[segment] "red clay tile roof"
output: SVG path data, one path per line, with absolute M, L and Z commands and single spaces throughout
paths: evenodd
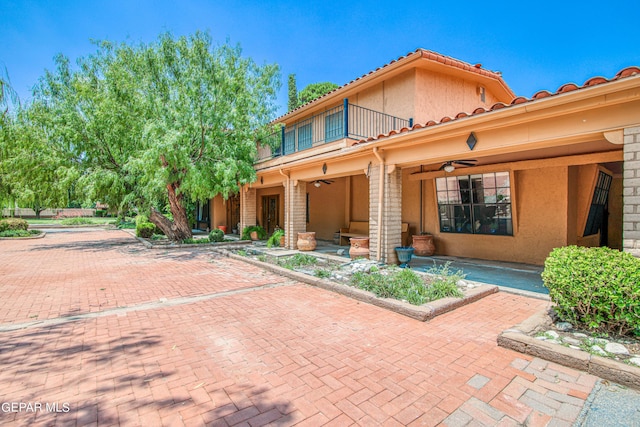
M 481 64 L 476 64 L 472 65 L 468 63 L 428 50 L 419 48 L 414 51 L 393 60 L 388 63 L 369 72 L 331 91 L 324 95 L 282 115 L 272 122 L 277 122 L 291 113 L 299 110 L 305 106 L 316 101 L 324 98 L 335 92 L 340 90 L 345 87 L 355 83 L 398 62 L 415 55 L 419 55 L 423 58 L 458 68 L 484 76 L 496 79 L 502 79 L 501 73 L 488 70 L 482 68 Z
M 581 87 L 573 83 L 564 84 L 554 93 L 544 90 L 536 93 L 529 99 L 522 97 L 517 97 L 512 100 L 510 104 L 497 103 L 487 109 L 480 107 L 476 109 L 471 113 L 461 112 L 453 117 L 444 117 L 438 122 L 431 120 L 422 124 L 416 124 L 409 128 L 406 127 L 373 137 L 357 141 L 352 145 L 369 142 L 394 135 L 449 122 L 467 117 L 474 116 L 484 113 L 510 107 L 516 105 L 529 102 L 534 102 L 541 99 L 565 93 L 615 81 L 624 78 L 640 74 L 640 67 L 633 66 L 625 68 L 616 74 L 613 78 L 609 79 L 602 77 L 595 77 L 588 79 Z

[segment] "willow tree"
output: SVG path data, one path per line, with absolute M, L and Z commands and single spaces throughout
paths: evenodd
M 209 34 L 199 32 L 189 37 L 176 38 L 164 33 L 154 43 L 135 45 L 101 42 L 95 54 L 79 60 L 77 70 L 72 70 L 66 57 L 58 56 L 56 72 L 47 73 L 40 83 L 35 96 L 52 112 L 46 119 L 53 138 L 66 138 L 71 154 L 82 166 L 81 183 L 93 197 L 111 205 L 134 206 L 147 212 L 150 218 L 172 241 L 192 237 L 187 208 L 190 201 L 203 201 L 220 194 L 227 195 L 237 190 L 238 186 L 256 180 L 253 165 L 256 154 L 256 140 L 260 139 L 275 111 L 275 98 L 279 83 L 279 71 L 276 65 L 257 66 L 251 59 L 242 57 L 241 48 L 227 44 L 213 46 Z M 169 208 L 172 219 L 162 213 L 165 206 Z

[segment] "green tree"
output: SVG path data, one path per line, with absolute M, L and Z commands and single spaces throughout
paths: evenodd
M 100 43 L 95 54 L 80 60 L 78 70 L 72 70 L 67 59 L 61 56 L 57 58 L 57 71 L 48 73 L 41 81 L 35 96 L 49 110 L 42 120 L 55 139 L 64 141 L 72 160 L 81 165 L 82 175 L 78 184 L 93 198 L 123 209 L 133 206 L 144 212 L 173 241 L 192 237 L 187 208 L 194 201 L 204 201 L 218 194 L 228 195 L 256 178 L 253 164 L 256 154 L 256 141 L 269 133 L 267 126 L 275 111 L 275 97 L 279 82 L 279 71 L 276 65 L 257 66 L 251 59 L 243 58 L 239 47 L 226 44 L 213 47 L 210 35 L 198 32 L 194 36 L 177 38 L 163 33 L 154 43 L 135 45 Z M 167 205 L 173 220 L 161 213 Z
M 15 117 L 9 106 L 20 106 L 19 99 L 11 84 L 6 67 L 0 74 L 0 216 L 2 216 L 1 208 L 12 205 L 13 201 L 12 189 L 7 177 L 7 166 L 6 162 L 9 155 L 9 144 L 13 137 L 13 132 Z
M 297 89 L 296 78 L 295 74 L 289 74 L 288 79 L 288 111 L 292 111 L 294 109 L 298 107 L 298 98 Z
M 7 154 L 3 161 L 4 177 L 11 189 L 12 197 L 19 206 L 28 207 L 34 210 L 36 218 L 40 218 L 40 212 L 49 207 L 67 206 L 69 199 L 69 190 L 77 177 L 76 169 L 67 160 L 65 150 L 61 150 L 59 146 L 48 138 L 45 129 L 31 120 L 30 114 L 35 110 L 20 110 L 15 117 L 10 138 L 7 142 Z
M 298 107 L 310 102 L 340 87 L 337 84 L 329 82 L 320 82 L 318 83 L 313 83 L 306 86 L 298 95 Z

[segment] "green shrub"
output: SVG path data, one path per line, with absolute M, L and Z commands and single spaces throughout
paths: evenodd
M 223 242 L 224 240 L 224 233 L 222 230 L 218 229 L 213 229 L 209 234 L 208 238 L 210 242 Z
M 278 229 L 271 235 L 267 241 L 267 246 L 268 248 L 275 247 L 279 247 L 280 245 L 280 240 L 284 235 L 284 230 Z
M 140 222 L 140 223 L 136 225 L 136 236 L 144 238 L 152 238 L 153 235 L 155 230 L 155 224 L 148 222 Z
M 108 213 L 104 210 L 96 210 L 95 212 L 95 216 L 101 218 L 106 216 L 107 214 Z
M 259 241 L 260 240 L 262 240 L 266 239 L 267 234 L 263 227 L 262 227 L 258 225 L 253 225 L 255 226 L 248 226 L 243 229 L 241 237 L 241 240 L 251 240 L 251 236 L 250 236 L 253 231 L 257 232 Z
M 596 331 L 624 335 L 640 335 L 640 260 L 627 253 L 603 247 L 589 248 L 570 246 L 554 249 L 546 260 L 542 276 L 544 284 L 549 290 L 550 298 L 556 305 L 555 310 L 560 318 L 575 325 Z
M 142 214 L 140 214 L 135 217 L 135 222 L 136 226 L 143 223 L 148 223 L 150 222 L 147 216 Z
M 0 232 L 8 230 L 27 230 L 29 225 L 27 221 L 19 218 L 8 218 L 0 220 Z
M 93 222 L 90 218 L 78 217 L 71 217 L 73 218 L 68 218 L 61 220 L 60 224 L 65 225 L 79 225 L 92 224 Z

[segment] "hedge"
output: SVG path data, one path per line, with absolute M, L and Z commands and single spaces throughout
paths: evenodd
M 542 277 L 545 285 L 549 290 L 550 298 L 556 305 L 555 310 L 561 319 L 590 330 L 621 335 L 640 335 L 640 260 L 628 253 L 604 247 L 589 248 L 573 246 L 554 249 L 546 260 Z

